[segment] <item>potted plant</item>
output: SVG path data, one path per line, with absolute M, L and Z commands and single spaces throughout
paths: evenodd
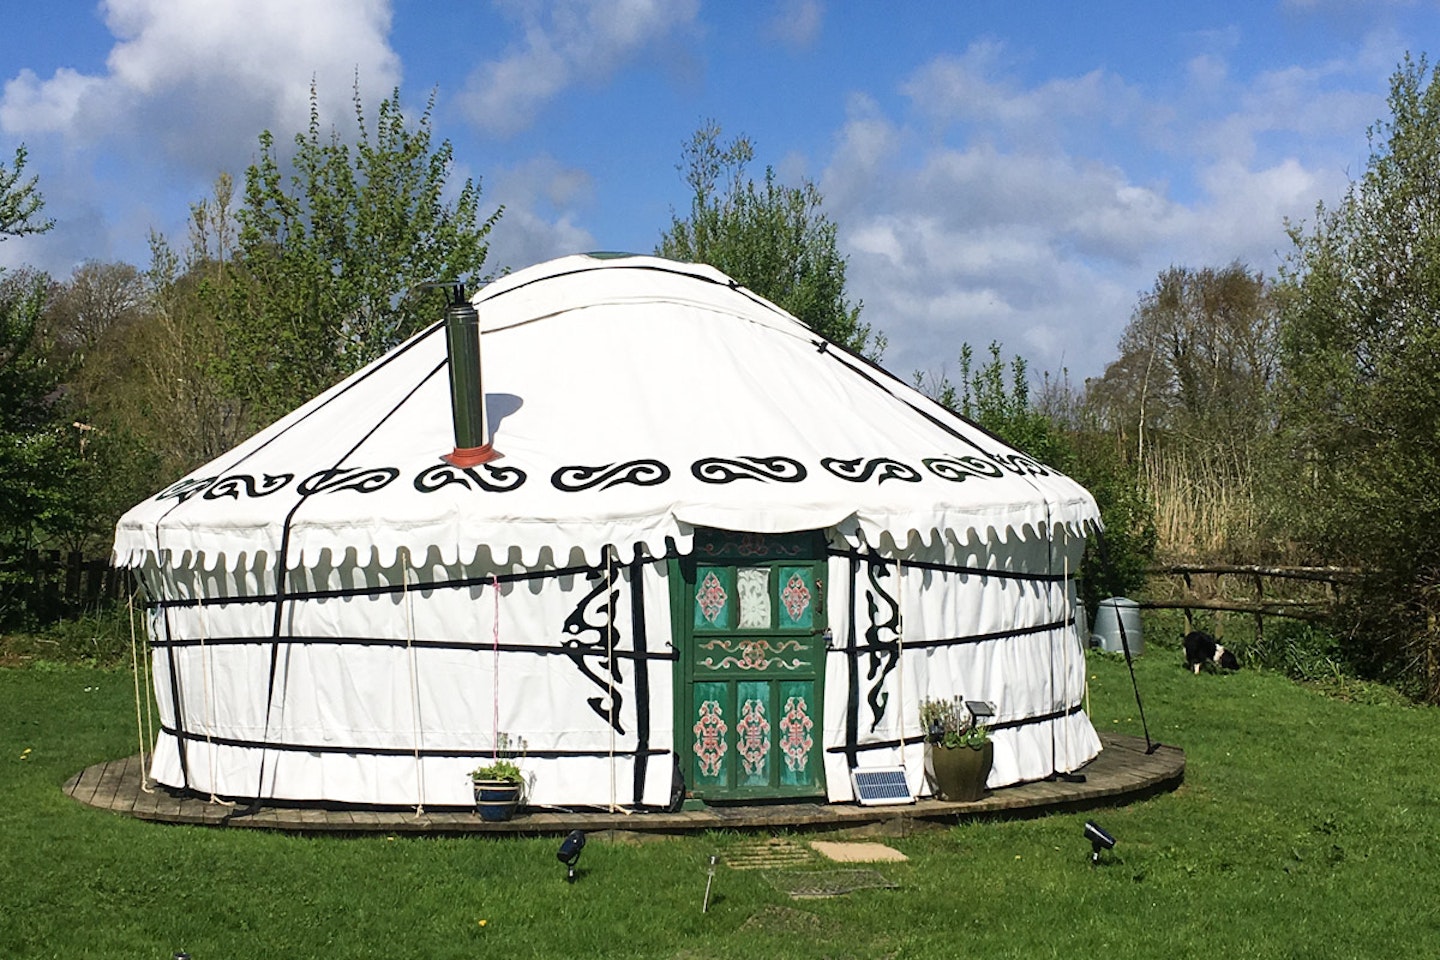
M 934 791 L 945 800 L 969 802 L 983 798 L 987 792 L 985 786 L 993 761 L 993 745 L 986 727 L 978 722 L 962 698 L 955 697 L 948 700 L 923 699 L 920 706 L 920 719 L 926 732 L 927 750 L 926 770 Z
M 497 747 L 491 762 L 481 765 L 470 772 L 477 810 L 482 819 L 488 821 L 503 821 L 511 818 L 523 799 L 524 776 L 518 765 L 512 758 L 516 754 L 509 749 L 509 736 L 502 732 L 497 739 Z M 523 756 L 524 740 L 519 740 L 520 755 Z

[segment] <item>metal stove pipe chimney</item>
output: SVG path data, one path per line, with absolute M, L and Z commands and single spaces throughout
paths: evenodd
M 454 450 L 441 458 L 457 467 L 466 468 L 489 462 L 500 456 L 491 443 L 481 372 L 481 349 L 478 311 L 466 298 L 463 283 L 451 281 L 425 285 L 445 289 L 450 298 L 446 311 L 446 337 L 455 442 Z

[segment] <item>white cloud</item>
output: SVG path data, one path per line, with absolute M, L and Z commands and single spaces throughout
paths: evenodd
M 1204 54 L 1193 58 L 1185 66 L 1186 77 L 1192 89 L 1202 93 L 1213 93 L 1223 91 L 1230 76 L 1228 63 L 1222 58 L 1208 54 Z
M 209 0 L 203 5 L 181 0 L 105 0 L 105 22 L 116 38 L 103 75 L 87 76 L 63 67 L 46 81 L 26 69 L 7 83 L 0 107 L 0 125 L 11 135 L 53 134 L 72 144 L 123 141 L 172 162 L 211 173 L 247 155 L 260 128 L 302 129 L 306 120 L 311 81 L 316 83 L 324 104 L 337 105 L 345 117 L 356 77 L 366 95 L 384 94 L 399 82 L 400 62 L 385 40 L 390 26 L 389 0 Z
M 1352 58 L 1249 75 L 1214 53 L 1190 62 L 1179 78 L 1191 86 L 1162 98 L 1100 70 L 1026 84 L 1005 73 L 1006 50 L 995 44 L 976 44 L 959 57 L 939 58 L 918 68 L 901 89 L 909 105 L 888 115 L 874 100 L 858 96 L 820 183 L 850 262 L 849 289 L 890 341 L 885 363 L 900 374 L 935 369 L 967 342 L 978 348 L 1000 339 L 1007 353 L 1024 353 L 1036 371 L 1069 367 L 1079 379 L 1102 372 L 1138 297 L 1168 265 L 1209 266 L 1239 259 L 1271 275 L 1288 248 L 1283 222 L 1310 216 L 1317 199 L 1332 201 L 1345 190 L 1345 171 L 1367 125 L 1383 112 L 1374 42 L 1362 42 Z M 1094 134 L 1097 127 L 1114 132 L 1114 144 Z
M 524 40 L 505 57 L 484 64 L 472 72 L 458 101 L 467 116 L 480 129 L 503 137 L 529 127 L 546 104 L 576 84 L 604 82 L 622 66 L 691 25 L 698 13 L 698 0 L 551 0 L 539 3 L 518 0 L 503 7 L 521 24 Z
M 516 167 L 499 170 L 486 177 L 485 192 L 486 203 L 504 205 L 505 212 L 491 234 L 487 266 L 489 270 L 516 269 L 563 255 L 594 250 L 597 244 L 591 233 L 576 223 L 593 202 L 594 183 L 588 173 L 576 168 L 566 167 L 547 155 L 540 155 Z
M 63 273 L 74 263 L 63 258 L 83 248 L 79 256 L 135 256 L 148 228 L 175 229 L 178 223 L 147 219 L 153 211 L 139 209 L 141 196 L 158 205 L 168 217 L 183 216 L 184 204 L 199 198 L 220 171 L 240 172 L 255 157 L 258 132 L 271 128 L 283 150 L 291 133 L 306 128 L 312 81 L 319 93 L 321 117 L 343 126 L 353 114 L 352 95 L 357 81 L 367 103 L 388 94 L 400 81 L 400 62 L 387 40 L 391 22 L 390 0 L 141 0 L 104 0 L 99 9 L 115 41 L 100 72 L 86 74 L 63 66 L 46 79 L 27 68 L 5 81 L 0 99 L 0 142 L 27 142 L 35 169 L 45 171 L 43 189 L 57 229 L 29 246 L 26 253 L 46 257 L 43 265 Z M 117 244 L 103 233 L 122 228 L 130 232 L 129 243 Z M 113 200 L 118 191 L 132 198 L 120 205 Z M 108 219 L 95 220 L 100 207 L 108 209 Z
M 1113 124 L 1122 122 L 1135 106 L 1138 95 L 1114 75 L 1097 69 L 1075 77 L 1058 77 L 1028 88 L 1003 74 L 1007 54 L 1005 45 L 992 41 L 974 42 L 962 55 L 939 57 L 917 70 L 901 89 L 918 112 L 942 128 L 958 124 L 971 124 L 981 127 L 988 136 L 1002 136 L 1009 140 L 1037 143 L 1053 142 L 1076 125 Z
M 1341 171 L 1307 168 L 1298 158 L 1290 157 L 1268 167 L 1255 169 L 1235 162 L 1221 162 L 1202 169 L 1198 175 L 1210 200 L 1192 210 L 1188 249 L 1191 256 L 1203 259 L 1204 265 L 1218 265 L 1236 257 L 1272 275 L 1281 257 L 1287 253 L 1290 245 L 1282 230 L 1285 219 L 1302 220 L 1310 217 L 1318 200 L 1332 201 L 1342 195 L 1348 181 Z
M 766 31 L 771 37 L 788 46 L 799 49 L 807 48 L 816 41 L 823 26 L 825 10 L 821 0 L 782 0 L 766 27 Z
M 0 127 L 15 134 L 47 133 L 63 133 L 73 127 L 84 103 L 90 100 L 104 84 L 99 78 L 84 76 L 69 68 L 60 68 L 50 81 L 43 81 L 31 70 L 23 69 L 12 79 L 6 82 L 0 104 Z

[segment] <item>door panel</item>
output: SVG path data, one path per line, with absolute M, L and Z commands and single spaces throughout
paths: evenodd
M 735 744 L 739 765 L 737 786 L 741 788 L 762 788 L 770 786 L 771 732 L 770 716 L 771 684 L 764 681 L 746 681 L 736 683 L 738 708 L 735 732 Z
M 696 788 L 724 788 L 731 779 L 727 759 L 731 737 L 727 717 L 733 722 L 733 703 L 727 683 L 696 683 L 693 687 L 695 721 L 690 732 L 692 773 L 686 781 Z
M 785 628 L 813 629 L 814 622 L 815 571 L 813 567 L 782 566 L 778 568 L 780 585 L 781 615 L 780 625 Z
M 730 629 L 734 618 L 735 577 L 733 568 L 709 566 L 700 566 L 697 572 L 698 580 L 692 581 L 694 601 L 693 629 L 697 632 L 724 631 Z
M 817 534 L 766 536 L 697 530 L 696 555 L 678 562 L 678 622 L 686 628 L 679 637 L 677 750 L 681 756 L 690 793 L 710 800 L 823 795 L 824 789 L 818 746 L 825 625 L 823 608 L 824 540 Z
M 786 682 L 779 684 L 779 695 L 783 699 L 779 714 L 779 751 L 784 762 L 779 780 L 783 786 L 797 788 L 818 782 L 820 766 L 815 736 L 819 731 L 817 718 L 812 712 L 819 704 L 815 683 Z

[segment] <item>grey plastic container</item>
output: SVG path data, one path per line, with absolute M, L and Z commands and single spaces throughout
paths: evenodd
M 1139 607 L 1136 602 L 1125 598 L 1110 598 L 1099 602 L 1091 636 L 1101 649 L 1110 652 L 1122 653 L 1125 649 L 1121 636 L 1121 625 L 1123 624 L 1125 639 L 1132 657 L 1139 656 L 1143 651 L 1143 638 Z

